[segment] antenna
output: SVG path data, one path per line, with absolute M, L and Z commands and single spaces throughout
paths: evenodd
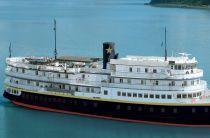
M 167 31 L 165 26 L 165 61 L 167 61 Z
M 11 43 L 10 41 L 9 50 L 9 57 L 10 59 L 12 55 L 11 54 L 12 52 L 11 47 Z
M 57 44 L 56 39 L 56 20 L 54 18 L 54 39 L 55 43 L 54 48 L 54 58 L 57 59 L 57 49 L 56 42 Z

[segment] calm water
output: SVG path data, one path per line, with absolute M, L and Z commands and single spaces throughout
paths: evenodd
M 186 52 L 191 54 L 199 60 L 199 66 L 205 70 L 204 77 L 210 84 L 210 10 L 166 8 L 158 8 L 142 5 L 147 0 L 65 0 L 0 0 L 0 53 L 0 89 L 3 93 L 3 86 L 5 59 L 8 54 L 8 45 L 11 40 L 13 48 L 13 55 L 18 56 L 36 55 L 41 56 L 52 56 L 53 52 L 53 18 L 57 19 L 59 55 L 66 55 L 102 56 L 101 48 L 104 41 L 112 41 L 116 42 L 117 51 L 123 56 L 127 54 L 140 55 L 163 55 L 163 48 L 160 46 L 164 33 L 163 29 L 166 25 L 168 29 L 168 45 L 169 53 Z M 210 137 L 210 129 L 204 128 L 193 128 L 173 127 L 152 125 L 129 123 L 98 119 L 69 115 L 38 111 L 24 109 L 13 105 L 8 101 L 3 98 L 1 92 L 0 103 L 0 138 L 6 137 L 11 138 L 16 137 L 21 138 L 36 137 L 73 137 L 108 138 L 141 137 L 145 138 L 156 137 L 162 138 L 193 137 Z

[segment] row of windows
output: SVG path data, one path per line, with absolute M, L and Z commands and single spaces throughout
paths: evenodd
M 16 68 L 16 72 L 20 72 L 18 71 L 21 69 L 21 72 L 24 73 L 25 73 L 25 69 L 24 68 L 20 68 Z M 60 78 L 61 78 L 61 73 L 56 73 L 57 77 Z M 39 71 L 37 69 L 35 72 L 35 75 L 39 75 Z M 45 74 L 46 76 L 45 71 L 41 71 L 42 75 L 45 76 Z M 68 74 L 64 74 L 65 78 L 69 78 Z M 85 75 L 81 76 L 84 77 L 84 76 Z
M 171 69 L 180 70 L 187 70 L 191 69 L 191 74 L 192 72 L 193 74 L 193 70 L 192 69 L 195 68 L 195 64 L 194 66 L 190 65 L 171 65 Z M 142 72 L 145 71 L 143 72 L 147 73 L 149 72 L 149 68 L 144 68 Z M 134 72 L 133 67 L 129 67 L 129 72 Z M 142 68 L 136 68 L 136 72 L 141 72 Z M 157 73 L 158 72 L 157 69 L 152 69 L 152 73 Z M 163 72 L 161 73 L 165 72 L 165 69 L 160 69 L 160 72 Z
M 129 111 L 134 110 L 136 110 L 140 112 L 146 111 L 153 112 L 159 112 L 163 113 L 167 112 L 178 113 L 178 109 L 176 108 L 169 109 L 164 107 L 160 108 L 150 107 L 146 108 L 141 106 L 133 106 L 129 105 L 127 106 L 122 106 L 119 104 L 115 106 L 116 110 L 126 109 L 125 108 Z M 22 98 L 27 99 L 33 100 L 37 100 L 49 102 L 56 102 L 67 103 L 66 99 L 62 98 L 55 97 L 53 98 L 52 96 L 52 98 L 45 96 L 40 95 L 36 95 L 22 94 Z M 82 102 L 75 100 L 71 101 L 68 101 L 68 103 L 71 103 L 75 105 L 82 105 L 86 107 L 87 106 L 92 106 L 96 108 L 97 106 L 98 108 L 98 103 L 95 102 L 91 103 L 84 101 Z M 202 110 L 206 113 L 209 112 L 209 108 L 205 108 Z M 196 113 L 196 108 L 191 108 L 191 112 L 194 113 Z
M 144 68 L 144 72 L 147 73 L 149 72 L 149 68 Z M 131 67 L 129 67 L 129 72 L 133 72 L 133 68 Z M 141 72 L 141 68 L 137 68 L 136 71 L 137 72 Z M 153 69 L 152 71 L 153 73 L 157 73 L 157 69 Z M 164 68 L 163 70 L 162 68 L 161 72 L 165 72 Z
M 48 88 L 57 88 L 61 89 L 77 91 L 77 92 L 81 91 L 81 88 L 83 88 L 76 85 L 69 85 L 61 84 L 57 84 L 53 86 L 53 84 L 44 84 L 37 81 L 35 81 L 27 80 L 27 84 L 29 84 L 29 85 L 33 83 L 34 81 L 35 83 L 35 85 L 38 86 Z M 86 92 L 90 92 L 95 93 L 95 92 L 100 93 L 99 89 L 98 92 L 96 89 L 98 88 L 90 87 L 85 87 Z M 17 84 L 20 82 L 17 80 L 14 82 Z M 12 82 L 11 80 L 10 82 Z
M 203 94 L 200 92 L 196 93 L 192 93 L 186 94 L 177 94 L 177 98 L 179 99 L 183 98 L 181 99 L 186 98 L 192 98 L 201 96 Z
M 200 82 L 200 80 L 193 80 L 189 82 L 187 81 L 183 81 L 181 85 L 181 86 L 185 86 L 199 84 Z M 131 84 L 131 79 L 127 79 L 121 78 L 119 80 L 120 83 L 126 83 Z M 177 86 L 176 82 L 174 81 L 170 81 L 168 84 L 168 86 Z M 146 85 L 148 83 L 147 80 L 140 80 L 140 84 L 142 85 Z M 160 83 L 161 82 L 157 80 L 153 80 L 153 83 L 151 84 L 155 85 L 159 85 Z M 151 79 L 150 82 L 152 81 Z
M 161 99 L 159 98 L 164 99 L 172 99 L 172 95 L 171 95 L 167 94 L 169 95 L 163 94 L 151 94 L 143 93 L 145 94 L 139 93 L 134 93 L 126 92 L 122 92 L 118 91 L 117 94 L 119 96 L 129 97 L 138 98 L 152 98 Z
M 161 99 L 159 98 L 164 99 L 172 99 L 172 95 L 168 94 L 151 94 L 143 93 L 145 94 L 139 93 L 134 93 L 126 92 L 122 92 L 118 91 L 117 94 L 117 96 L 131 97 L 136 98 L 150 98 Z M 179 99 L 183 98 L 182 99 L 188 98 L 192 98 L 201 96 L 203 94 L 200 92 L 196 93 L 184 94 L 177 94 L 177 98 Z
M 14 94 L 18 94 L 19 93 L 18 90 L 14 89 L 7 88 L 9 89 L 6 90 L 10 93 Z

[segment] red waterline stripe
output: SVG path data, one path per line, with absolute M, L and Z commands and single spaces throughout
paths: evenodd
M 112 120 L 128 122 L 139 123 L 149 124 L 158 125 L 176 126 L 195 127 L 210 127 L 210 125 L 196 125 L 180 124 L 171 123 L 155 122 L 139 120 L 135 120 L 129 119 L 118 118 L 103 116 L 94 115 L 82 113 L 67 111 L 55 109 L 44 107 L 32 105 L 26 104 L 19 102 L 15 101 L 11 101 L 15 104 L 19 106 L 21 106 L 33 109 L 45 111 L 55 112 L 69 114 L 84 116 L 96 118 L 108 119 Z

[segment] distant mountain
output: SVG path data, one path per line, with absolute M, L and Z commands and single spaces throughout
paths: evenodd
M 183 5 L 198 6 L 206 6 L 210 5 L 210 0 L 151 0 L 150 4 L 154 5 L 157 4 L 178 4 Z

